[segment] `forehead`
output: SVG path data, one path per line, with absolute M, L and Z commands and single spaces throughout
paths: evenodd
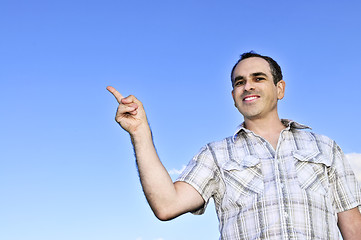
M 234 70 L 232 78 L 234 79 L 235 77 L 240 76 L 248 76 L 254 73 L 258 72 L 262 72 L 270 76 L 271 76 L 271 70 L 268 62 L 262 58 L 256 57 L 252 57 L 243 60 L 238 63 Z

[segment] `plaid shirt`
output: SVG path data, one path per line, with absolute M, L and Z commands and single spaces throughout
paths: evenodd
M 220 239 L 226 240 L 245 239 L 270 239 L 274 240 L 285 239 L 339 239 L 339 233 L 337 225 L 337 213 L 361 206 L 361 191 L 356 179 L 344 155 L 338 145 L 329 138 L 303 130 L 308 127 L 289 120 L 281 120 L 286 127 L 281 133 L 276 150 L 264 139 L 241 125 L 235 135 L 218 142 L 207 144 L 190 162 L 187 167 L 177 180 L 186 182 L 193 186 L 202 196 L 206 203 L 202 208 L 193 214 L 203 214 L 209 200 L 213 196 L 219 221 Z

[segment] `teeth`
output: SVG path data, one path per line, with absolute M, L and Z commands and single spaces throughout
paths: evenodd
M 258 97 L 248 97 L 244 99 L 244 100 L 248 101 L 256 99 Z

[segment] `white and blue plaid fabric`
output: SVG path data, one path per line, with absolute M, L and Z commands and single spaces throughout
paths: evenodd
M 283 239 L 318 239 L 331 240 L 340 238 L 337 222 L 337 213 L 361 206 L 361 191 L 350 165 L 339 147 L 335 142 L 327 137 L 315 134 L 304 129 L 308 127 L 289 120 L 281 120 L 286 127 L 281 133 L 276 150 L 264 139 L 245 128 L 241 125 L 236 134 L 221 141 L 207 144 L 200 151 L 190 162 L 184 171 L 177 180 L 186 182 L 193 186 L 202 196 L 207 204 L 201 209 L 194 213 L 202 215 L 210 198 L 214 199 L 216 210 L 218 216 L 220 233 L 223 240 L 260 239 L 278 240 Z

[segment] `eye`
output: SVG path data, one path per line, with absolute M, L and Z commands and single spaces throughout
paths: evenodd
M 256 81 L 261 81 L 266 79 L 262 77 L 258 77 L 257 76 Z
M 240 81 L 235 82 L 234 86 L 238 86 L 243 85 L 245 81 L 244 80 L 240 80 Z

